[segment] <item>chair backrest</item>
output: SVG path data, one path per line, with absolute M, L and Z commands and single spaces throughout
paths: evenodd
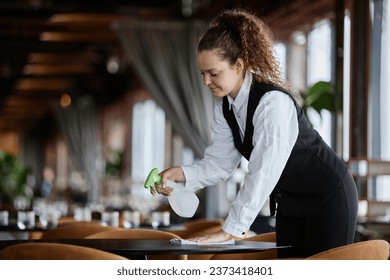
M 85 237 L 95 233 L 113 230 L 117 229 L 117 227 L 103 226 L 97 223 L 75 223 L 70 225 L 64 226 L 66 225 L 53 229 L 48 229 L 42 234 L 41 239 L 72 239 L 85 238 Z
M 221 225 L 223 224 L 223 220 L 221 219 L 205 219 L 201 218 L 203 219 L 197 219 L 184 222 L 183 224 L 187 229 L 192 230 L 198 230 L 203 228 L 217 225 Z
M 73 223 L 77 222 L 74 218 L 73 216 L 66 216 L 64 217 L 60 217 L 58 220 L 58 226 L 62 226 Z
M 184 223 L 183 224 L 183 225 L 186 229 L 182 231 L 176 233 L 181 236 L 183 238 L 190 238 L 194 236 L 197 236 L 196 233 L 199 232 L 203 231 L 201 230 L 214 229 L 218 226 L 222 228 L 223 220 L 219 219 L 197 219 L 195 220 L 188 221 Z
M 9 246 L 0 251 L 0 260 L 129 260 L 126 258 L 115 254 L 91 248 L 67 244 L 51 243 L 24 243 Z
M 96 233 L 86 237 L 88 239 L 165 239 L 169 240 L 175 238 L 180 238 L 179 236 L 173 233 L 160 230 L 150 229 L 139 229 L 134 228 L 132 229 L 119 229 L 108 231 Z M 186 260 L 188 259 L 187 255 L 148 255 L 147 258 L 153 260 L 159 260 L 163 259 L 174 260 Z
M 59 228 L 61 228 L 71 226 L 75 226 L 80 227 L 83 225 L 88 225 L 95 224 L 97 228 L 98 227 L 101 226 L 99 221 L 94 220 L 92 221 L 77 221 L 72 218 L 74 217 L 63 217 L 59 219 L 58 224 L 55 228 L 50 228 L 46 230 L 49 231 L 44 238 L 48 239 L 52 239 L 57 238 L 57 231 L 59 235 L 63 235 L 60 232 Z M 32 231 L 30 232 L 29 233 L 29 239 L 31 240 L 42 239 L 43 237 L 44 231 Z M 76 236 L 77 237 L 70 237 L 73 238 L 80 238 Z M 49 236 L 54 236 L 53 238 Z M 77 230 L 74 232 L 77 233 Z
M 351 244 L 342 246 L 335 248 L 322 252 L 316 254 L 305 259 L 308 260 L 389 260 L 389 244 L 387 241 L 378 239 L 376 240 L 370 240 L 358 242 Z
M 118 228 L 113 230 L 96 233 L 90 235 L 85 238 L 90 239 L 102 239 L 106 238 L 117 239 L 166 239 L 179 238 L 179 236 L 175 234 L 168 232 L 160 230 L 150 229 L 142 229 L 136 228 L 128 229 Z
M 216 254 L 211 257 L 211 260 L 258 260 L 273 259 L 277 259 L 277 250 L 275 249 L 270 249 L 272 250 L 268 250 L 250 253 L 230 254 Z M 268 232 L 270 233 L 266 233 L 258 234 L 254 236 L 246 238 L 241 239 L 241 241 L 253 241 L 272 242 L 276 242 L 276 236 L 275 232 Z

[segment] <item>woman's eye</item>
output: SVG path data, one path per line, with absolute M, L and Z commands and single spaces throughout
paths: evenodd
M 214 77 L 217 76 L 217 73 L 210 73 L 210 75 Z

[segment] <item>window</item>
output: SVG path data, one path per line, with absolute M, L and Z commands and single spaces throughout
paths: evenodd
M 331 71 L 332 67 L 331 60 L 331 25 L 328 20 L 324 20 L 317 23 L 308 35 L 307 48 L 308 48 L 307 67 L 307 84 L 309 87 L 319 81 L 331 81 Z M 323 110 L 320 117 L 314 110 L 308 110 L 308 117 L 316 130 L 317 130 L 325 141 L 330 145 L 331 143 L 331 114 L 329 111 Z
M 275 57 L 276 57 L 279 63 L 280 68 L 283 78 L 286 78 L 286 45 L 282 43 L 276 43 L 274 46 Z
M 135 103 L 133 108 L 132 137 L 132 167 L 131 172 L 133 181 L 143 181 L 146 177 L 152 168 L 156 167 L 160 170 L 164 169 L 165 131 L 165 114 L 161 108 L 159 108 L 153 100 L 148 100 L 144 102 Z
M 390 46 L 390 13 L 389 9 L 390 4 L 390 0 L 384 0 L 383 9 L 382 21 L 381 48 L 381 62 L 382 60 L 380 75 L 380 101 L 380 111 L 381 125 L 380 129 L 381 133 L 380 140 L 381 138 L 381 160 L 390 160 L 390 109 L 390 56 L 389 52 Z
M 390 104 L 390 56 L 389 52 L 390 44 L 390 13 L 389 8 L 390 4 L 390 0 L 384 0 L 382 1 L 375 1 L 375 14 L 381 14 L 381 21 L 377 22 L 377 29 L 374 20 L 373 32 L 379 32 L 380 42 L 379 46 L 380 50 L 380 54 L 379 83 L 379 101 L 377 104 L 378 108 L 372 107 L 373 112 L 379 112 L 379 120 L 373 120 L 373 122 L 379 123 L 378 133 L 371 136 L 374 137 L 379 136 L 379 144 L 376 150 L 379 155 L 379 159 L 386 161 L 390 161 L 390 110 L 389 112 Z M 374 185 L 375 186 L 370 193 L 373 199 L 380 201 L 390 201 L 390 176 L 378 176 Z M 371 149 L 375 151 L 375 146 Z M 372 106 L 376 106 L 374 102 Z M 372 43 L 375 47 L 375 42 Z M 372 156 L 376 156 L 374 153 Z
M 349 131 L 350 125 L 349 121 L 350 113 L 349 109 L 350 105 L 350 61 L 351 39 L 351 23 L 350 16 L 346 15 L 344 18 L 344 57 L 343 65 L 344 63 L 343 80 L 343 157 L 346 162 L 349 158 Z

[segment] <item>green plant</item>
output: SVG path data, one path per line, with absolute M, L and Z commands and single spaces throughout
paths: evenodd
M 0 151 L 0 191 L 1 199 L 0 199 L 2 203 L 13 203 L 14 198 L 18 196 L 27 196 L 27 177 L 29 172 L 27 168 L 21 163 L 18 157 L 9 154 L 3 151 Z
M 105 171 L 105 175 L 108 176 L 116 177 L 121 175 L 122 162 L 123 158 L 123 153 L 120 151 L 116 150 L 112 152 L 111 159 L 106 161 Z
M 337 96 L 335 92 L 335 88 L 331 82 L 319 81 L 309 88 L 307 92 L 301 94 L 304 102 L 302 107 L 305 112 L 306 116 L 308 108 L 313 108 L 321 117 L 321 110 L 327 110 L 331 112 L 336 112 L 342 109 L 342 96 Z

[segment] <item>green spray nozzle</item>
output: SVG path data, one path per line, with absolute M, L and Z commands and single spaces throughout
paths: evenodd
M 156 193 L 155 184 L 160 185 L 162 184 L 161 180 L 161 176 L 158 174 L 158 170 L 157 168 L 153 168 L 148 175 L 144 185 L 145 188 L 151 188 Z

